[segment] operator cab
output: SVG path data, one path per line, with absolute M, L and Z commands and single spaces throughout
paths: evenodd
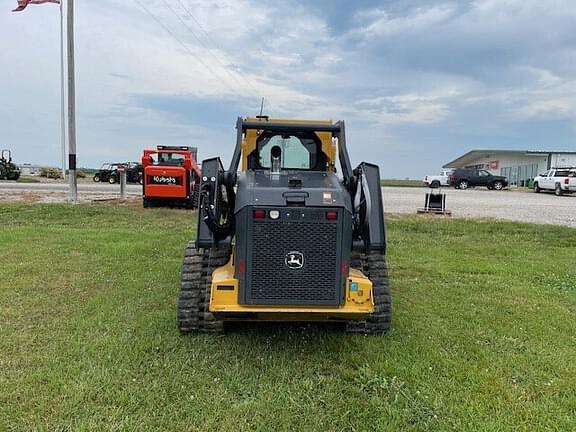
M 257 140 L 256 147 L 248 157 L 248 170 L 271 170 L 276 172 L 287 171 L 326 171 L 327 167 L 327 156 L 321 151 L 321 141 L 315 133 L 303 132 L 305 133 L 284 133 L 267 131 L 262 133 Z M 275 162 L 280 164 L 278 167 L 273 166 Z
M 184 154 L 178 153 L 166 152 L 162 151 L 158 153 L 158 160 L 156 164 L 161 165 L 183 165 L 185 158 Z

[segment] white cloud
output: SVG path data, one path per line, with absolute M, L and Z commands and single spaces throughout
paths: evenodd
M 262 95 L 275 115 L 299 112 L 304 116 L 322 106 L 321 99 L 300 90 L 284 77 L 294 74 L 314 54 L 314 45 L 326 37 L 325 24 L 299 10 L 299 20 L 285 21 L 273 8 L 247 1 L 228 1 L 187 3 L 203 29 L 193 34 L 158 0 L 142 0 L 143 4 L 183 43 L 185 48 L 133 2 L 109 1 L 78 3 L 76 9 L 76 45 L 77 101 L 79 146 L 85 149 L 82 154 L 85 159 L 100 154 L 106 142 L 122 142 L 121 147 L 141 147 L 137 140 L 150 137 L 141 137 L 137 129 L 156 129 L 156 135 L 167 135 L 167 129 L 179 130 L 178 136 L 184 135 L 182 128 L 191 136 L 197 136 L 192 118 L 184 120 L 153 109 L 134 106 L 134 95 L 179 96 L 195 99 L 234 100 L 249 113 L 255 113 Z M 59 159 L 53 149 L 59 148 L 59 79 L 58 14 L 56 6 L 30 7 L 24 14 L 11 14 L 8 10 L 0 11 L 0 29 L 5 36 L 0 42 L 3 55 L 0 73 L 0 92 L 8 103 L 0 104 L 0 115 L 11 123 L 4 126 L 5 136 L 14 139 L 13 145 L 21 148 L 21 158 L 32 159 L 52 154 L 53 163 Z M 21 133 L 29 127 L 43 131 L 42 138 L 28 134 Z M 181 8 L 178 13 L 193 28 L 198 28 Z M 239 25 L 239 17 L 249 17 L 250 25 Z M 322 79 L 322 66 L 314 68 L 318 76 L 308 79 Z
M 425 6 L 405 10 L 406 3 L 388 2 L 377 8 L 357 12 L 355 3 L 339 13 L 353 15 L 341 28 L 331 28 L 329 17 L 302 1 L 260 2 L 253 0 L 181 0 L 195 17 L 188 16 L 177 2 L 167 0 L 187 24 L 193 34 L 170 11 L 162 0 L 139 0 L 186 45 L 186 50 L 132 1 L 104 0 L 77 2 L 77 78 L 79 147 L 85 160 L 99 162 L 114 151 L 137 155 L 142 147 L 162 140 L 165 144 L 206 140 L 214 152 L 221 154 L 233 135 L 233 119 L 221 119 L 222 127 L 216 130 L 203 127 L 193 115 L 184 116 L 144 102 L 156 98 L 164 100 L 206 101 L 238 107 L 238 115 L 256 113 L 261 95 L 274 116 L 344 119 L 367 131 L 362 146 L 371 147 L 368 136 L 387 136 L 393 143 L 395 134 L 405 132 L 415 125 L 441 128 L 460 124 L 464 136 L 473 120 L 465 115 L 481 110 L 486 122 L 504 129 L 524 120 L 576 119 L 576 77 L 573 67 L 575 1 L 502 0 L 419 2 Z M 47 5 L 30 8 L 22 15 L 0 10 L 0 48 L 2 54 L 0 73 L 0 123 L 6 140 L 27 154 L 20 159 L 37 157 L 57 161 L 59 141 L 58 8 Z
M 385 125 L 405 123 L 414 123 L 418 124 L 429 123 L 436 123 L 445 119 L 449 114 L 449 106 L 436 98 L 413 94 L 405 94 L 401 95 L 377 97 L 358 101 L 355 105 L 356 108 L 367 115 L 375 122 Z
M 570 0 L 549 0 L 545 1 L 537 0 L 475 0 L 472 4 L 472 12 L 479 17 L 485 17 L 494 20 L 506 21 L 527 19 L 542 18 L 555 16 L 564 17 L 576 16 L 576 3 Z
M 485 88 L 465 97 L 462 103 L 474 105 L 492 106 L 508 119 L 519 121 L 546 119 L 569 119 L 576 120 L 576 79 L 564 79 L 547 70 L 533 67 L 519 67 L 513 69 L 518 75 L 519 85 L 513 86 L 490 88 Z
M 361 24 L 360 28 L 352 33 L 360 34 L 363 38 L 368 39 L 384 37 L 395 35 L 407 34 L 412 35 L 420 33 L 451 19 L 457 12 L 455 5 L 447 3 L 427 7 L 417 8 L 408 15 L 400 16 L 393 16 L 387 10 L 380 8 L 359 12 L 354 19 Z

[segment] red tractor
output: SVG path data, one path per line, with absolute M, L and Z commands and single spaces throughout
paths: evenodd
M 187 208 L 198 208 L 200 176 L 201 172 L 196 162 L 197 149 L 192 147 L 178 146 L 157 146 L 157 150 L 144 150 L 142 159 L 143 173 L 143 207 L 150 207 L 156 205 L 182 205 Z

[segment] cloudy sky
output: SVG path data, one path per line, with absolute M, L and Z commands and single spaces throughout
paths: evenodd
M 352 161 L 368 160 L 380 164 L 383 178 L 418 177 L 438 170 L 444 163 L 473 148 L 495 148 L 576 150 L 576 0 L 487 0 L 463 1 L 405 0 L 277 0 L 76 0 L 76 13 L 78 165 L 95 167 L 106 161 L 137 160 L 143 148 L 163 144 L 199 146 L 201 158 L 220 155 L 227 161 L 233 150 L 235 117 L 257 114 L 260 97 L 266 97 L 265 112 L 273 116 L 346 119 Z M 16 161 L 57 165 L 60 160 L 59 16 L 57 4 L 31 6 L 22 13 L 10 13 L 17 0 L 3 0 L 0 15 L 0 147 L 12 149 Z

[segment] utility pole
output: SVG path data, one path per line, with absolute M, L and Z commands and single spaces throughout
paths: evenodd
M 68 130 L 69 152 L 69 199 L 71 203 L 77 203 L 76 153 L 75 101 L 75 79 L 74 56 L 74 0 L 67 0 L 67 51 L 68 79 Z
M 63 8 L 63 0 L 59 4 L 60 14 L 60 43 L 61 89 L 61 150 L 62 172 L 63 180 L 66 180 L 66 128 L 65 115 L 66 117 L 65 108 L 65 75 L 64 71 L 65 67 L 64 56 L 64 31 Z

